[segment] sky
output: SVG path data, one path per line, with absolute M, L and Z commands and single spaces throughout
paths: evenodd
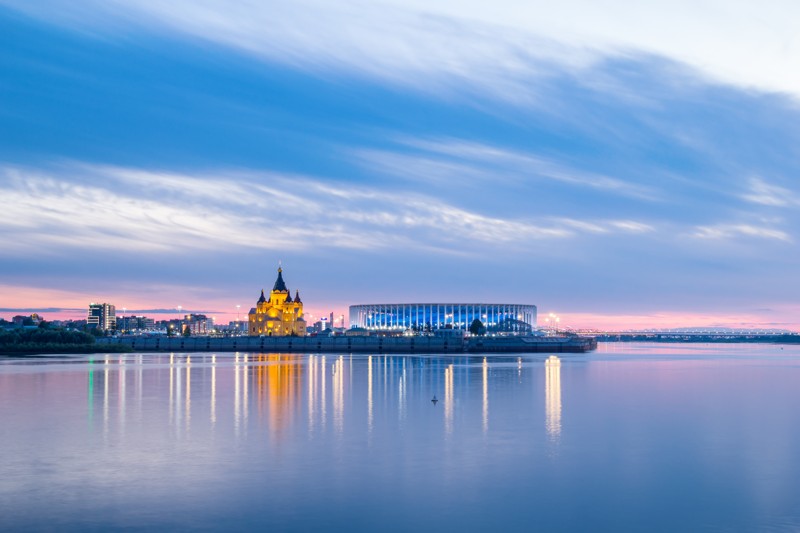
M 166 318 L 180 307 L 231 320 L 254 305 L 262 288 L 271 289 L 279 262 L 290 290 L 299 290 L 309 315 L 346 314 L 350 304 L 416 302 L 532 303 L 569 326 L 611 328 L 702 326 L 749 326 L 800 329 L 800 215 L 800 33 L 800 4 L 792 1 L 560 1 L 344 1 L 148 0 L 132 1 L 0 0 L 0 317 L 38 310 L 48 318 L 84 315 L 88 302 L 109 302 L 130 311 Z

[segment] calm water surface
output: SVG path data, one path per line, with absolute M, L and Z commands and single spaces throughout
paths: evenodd
M 763 345 L 609 344 L 590 354 L 498 356 L 366 356 L 199 353 L 102 355 L 0 359 L 0 530 L 102 530 L 110 527 L 218 530 L 257 528 L 277 530 L 421 530 L 439 532 L 460 530 L 697 531 L 799 530 L 800 518 L 800 347 Z

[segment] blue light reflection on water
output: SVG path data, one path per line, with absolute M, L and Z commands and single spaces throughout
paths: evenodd
M 9 359 L 0 362 L 0 419 L 3 429 L 0 465 L 0 527 L 34 529 L 181 528 L 214 530 L 266 526 L 278 529 L 408 529 L 687 530 L 794 529 L 800 527 L 800 430 L 798 424 L 800 348 L 765 345 L 677 345 L 603 344 L 597 352 L 583 355 L 467 356 L 369 356 L 246 354 L 139 354 Z

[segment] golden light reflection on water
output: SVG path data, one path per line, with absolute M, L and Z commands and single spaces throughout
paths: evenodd
M 256 415 L 251 420 L 268 428 L 272 436 L 279 438 L 301 417 L 307 418 L 306 427 L 309 436 L 326 431 L 327 422 L 336 434 L 343 435 L 346 425 L 361 424 L 367 434 L 372 435 L 378 423 L 385 424 L 385 414 L 392 413 L 401 423 L 412 416 L 418 416 L 421 396 L 428 403 L 437 392 L 444 392 L 431 407 L 443 410 L 442 427 L 448 435 L 455 433 L 457 396 L 454 382 L 459 381 L 459 394 L 466 395 L 462 417 L 480 419 L 480 430 L 485 437 L 490 431 L 490 382 L 496 369 L 489 357 L 473 358 L 451 358 L 444 364 L 423 358 L 371 355 L 364 358 L 341 356 L 237 353 L 230 357 L 197 354 L 158 356 L 165 363 L 168 359 L 169 385 L 169 423 L 176 436 L 187 434 L 197 421 L 192 419 L 192 408 L 205 410 L 212 429 L 219 424 L 220 407 L 234 416 L 228 417 L 236 437 L 245 437 L 251 423 L 248 419 L 251 412 Z M 108 435 L 110 425 L 114 433 L 124 435 L 127 409 L 136 408 L 137 403 L 127 395 L 137 396 L 141 416 L 143 391 L 152 389 L 147 380 L 158 373 L 143 372 L 142 367 L 147 367 L 141 355 L 127 357 L 105 357 L 101 382 L 96 367 L 89 366 L 88 382 L 99 400 L 102 388 L 104 434 Z M 562 411 L 560 373 L 561 361 L 556 355 L 545 359 L 545 432 L 550 438 L 560 437 Z M 513 366 L 501 365 L 497 367 L 500 377 L 511 375 L 514 386 L 537 388 L 530 381 L 536 374 L 523 373 L 522 358 L 515 358 Z M 444 381 L 444 391 L 435 385 Z M 332 402 L 331 412 L 327 411 L 328 400 Z M 357 405 L 347 402 L 351 395 Z
M 545 395 L 546 427 L 547 433 L 552 437 L 558 437 L 561 432 L 561 389 L 560 376 L 561 362 L 558 357 L 551 355 L 545 362 Z
M 301 382 L 303 374 L 302 356 L 274 354 L 259 354 L 253 358 L 254 365 L 253 369 L 258 418 L 266 418 L 270 432 L 273 437 L 279 437 L 290 424 L 294 416 L 298 412 L 301 401 Z M 308 381 L 309 389 L 312 383 Z

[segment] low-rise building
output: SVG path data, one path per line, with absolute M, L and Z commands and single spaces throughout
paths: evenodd
M 193 335 L 208 335 L 209 330 L 209 326 L 213 324 L 210 318 L 203 314 L 189 314 L 184 317 L 182 325 L 182 333 L 188 330 Z

